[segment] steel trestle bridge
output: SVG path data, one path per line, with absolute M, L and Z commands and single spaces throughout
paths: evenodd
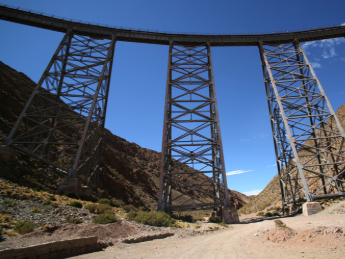
M 303 200 L 308 201 L 326 197 L 345 196 L 345 133 L 300 43 L 310 41 L 341 37 L 345 37 L 345 26 L 330 27 L 304 31 L 269 34 L 237 35 L 201 35 L 131 30 L 74 21 L 0 5 L 0 19 L 65 33 L 62 40 L 4 144 L 15 148 L 66 172 L 70 178 L 79 178 L 85 185 L 97 187 L 100 156 L 114 53 L 116 41 L 122 41 L 169 45 L 166 92 L 163 131 L 158 209 L 167 211 L 231 208 L 227 186 L 211 54 L 211 46 L 258 46 L 260 54 L 281 189 L 283 205 Z M 173 192 L 176 186 L 183 187 L 181 192 Z M 188 177 L 192 181 L 184 182 L 182 177 Z M 198 177 L 205 180 L 193 182 Z M 210 176 L 205 179 L 200 174 Z

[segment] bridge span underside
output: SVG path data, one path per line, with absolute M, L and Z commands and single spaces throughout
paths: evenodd
M 74 20 L 57 18 L 36 13 L 15 9 L 0 5 L 0 19 L 41 28 L 65 33 L 69 30 L 73 30 L 76 34 L 98 38 L 103 37 L 115 36 L 117 41 L 140 42 L 145 43 L 169 45 L 172 40 L 175 44 L 186 45 L 201 45 L 207 42 L 212 46 L 258 46 L 260 42 L 265 42 L 265 44 L 279 44 L 291 42 L 295 40 L 302 42 L 318 40 L 341 37 L 345 37 L 345 26 L 341 26 L 315 29 L 304 31 L 298 31 L 282 33 L 242 35 L 202 35 L 171 33 L 163 33 L 151 31 L 143 31 L 122 29 L 111 26 L 101 26 L 94 24 L 79 22 Z
M 72 21 L 0 6 L 0 19 L 66 33 L 4 144 L 11 146 L 63 171 L 71 178 L 77 177 L 87 185 L 97 188 L 99 162 L 114 52 L 116 41 L 126 41 L 169 45 L 169 55 L 161 162 L 160 189 L 158 206 L 160 210 L 172 211 L 198 209 L 218 209 L 231 206 L 227 185 L 210 48 L 214 46 L 258 46 L 260 53 L 281 189 L 283 205 L 300 201 L 312 201 L 319 198 L 338 196 L 345 196 L 345 133 L 299 42 L 341 37 L 345 36 L 345 26 L 304 31 L 259 35 L 193 35 L 127 30 Z

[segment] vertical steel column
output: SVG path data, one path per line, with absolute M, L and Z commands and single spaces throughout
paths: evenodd
M 223 206 L 230 207 L 229 200 L 220 130 L 211 56 L 210 45 L 206 44 L 201 46 L 182 46 L 170 42 L 169 53 L 163 133 L 161 161 L 160 186 L 158 210 L 172 211 L 200 209 L 216 209 Z
M 344 147 L 345 133 L 320 83 L 299 43 L 295 41 L 290 43 L 274 46 L 260 44 L 259 46 L 265 82 L 266 92 L 276 155 L 282 194 L 283 204 L 294 203 L 299 200 L 305 200 L 309 201 L 327 196 L 333 196 L 344 195 L 345 179 L 345 153 Z
M 115 37 L 101 39 L 78 35 L 69 30 L 62 40 L 36 87 L 5 142 L 4 143 L 24 152 L 66 172 L 69 177 L 78 177 L 87 185 L 92 184 L 91 178 L 97 181 L 97 173 L 99 165 L 100 151 L 104 126 L 115 43 Z

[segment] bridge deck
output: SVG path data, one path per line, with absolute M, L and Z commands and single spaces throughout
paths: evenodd
M 293 41 L 295 38 L 302 42 L 341 37 L 345 37 L 345 26 L 330 27 L 326 28 L 304 31 L 271 34 L 241 35 L 199 35 L 172 33 L 149 32 L 145 31 L 137 31 L 97 25 L 58 18 L 53 17 L 4 6 L 0 6 L 0 19 L 4 20 L 60 32 L 66 32 L 69 28 L 77 33 L 83 35 L 97 37 L 107 37 L 111 35 L 115 35 L 119 41 L 137 42 L 155 44 L 169 45 L 169 41 L 173 41 L 175 44 L 192 45 L 198 45 L 209 41 L 211 46 L 257 46 L 261 40 L 264 44 L 279 44 Z

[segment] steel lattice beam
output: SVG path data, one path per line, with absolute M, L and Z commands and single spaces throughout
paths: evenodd
M 55 53 L 25 106 L 4 144 L 9 145 L 64 171 L 71 177 L 79 177 L 86 185 L 97 181 L 97 176 L 102 138 L 105 119 L 115 41 L 114 37 L 99 39 L 78 35 L 69 30 L 63 38 Z
M 344 195 L 345 181 L 345 149 L 344 145 L 345 135 L 344 131 L 322 87 L 301 46 L 297 40 L 288 44 L 276 45 L 259 45 L 270 117 L 278 170 L 280 180 L 283 204 L 294 203 L 299 200 L 312 201 L 317 198 Z
M 222 206 L 229 206 L 229 201 L 219 121 L 210 49 L 210 45 L 192 46 L 175 45 L 170 41 L 164 118 L 160 182 L 160 188 L 158 209 L 168 211 L 218 208 Z M 209 199 L 202 199 L 197 195 L 201 193 Z M 172 191 L 173 187 L 178 190 L 181 186 L 180 192 Z M 202 173 L 210 178 L 201 177 Z M 198 177 L 197 183 L 192 181 Z M 213 193 L 207 192 L 211 189 Z

